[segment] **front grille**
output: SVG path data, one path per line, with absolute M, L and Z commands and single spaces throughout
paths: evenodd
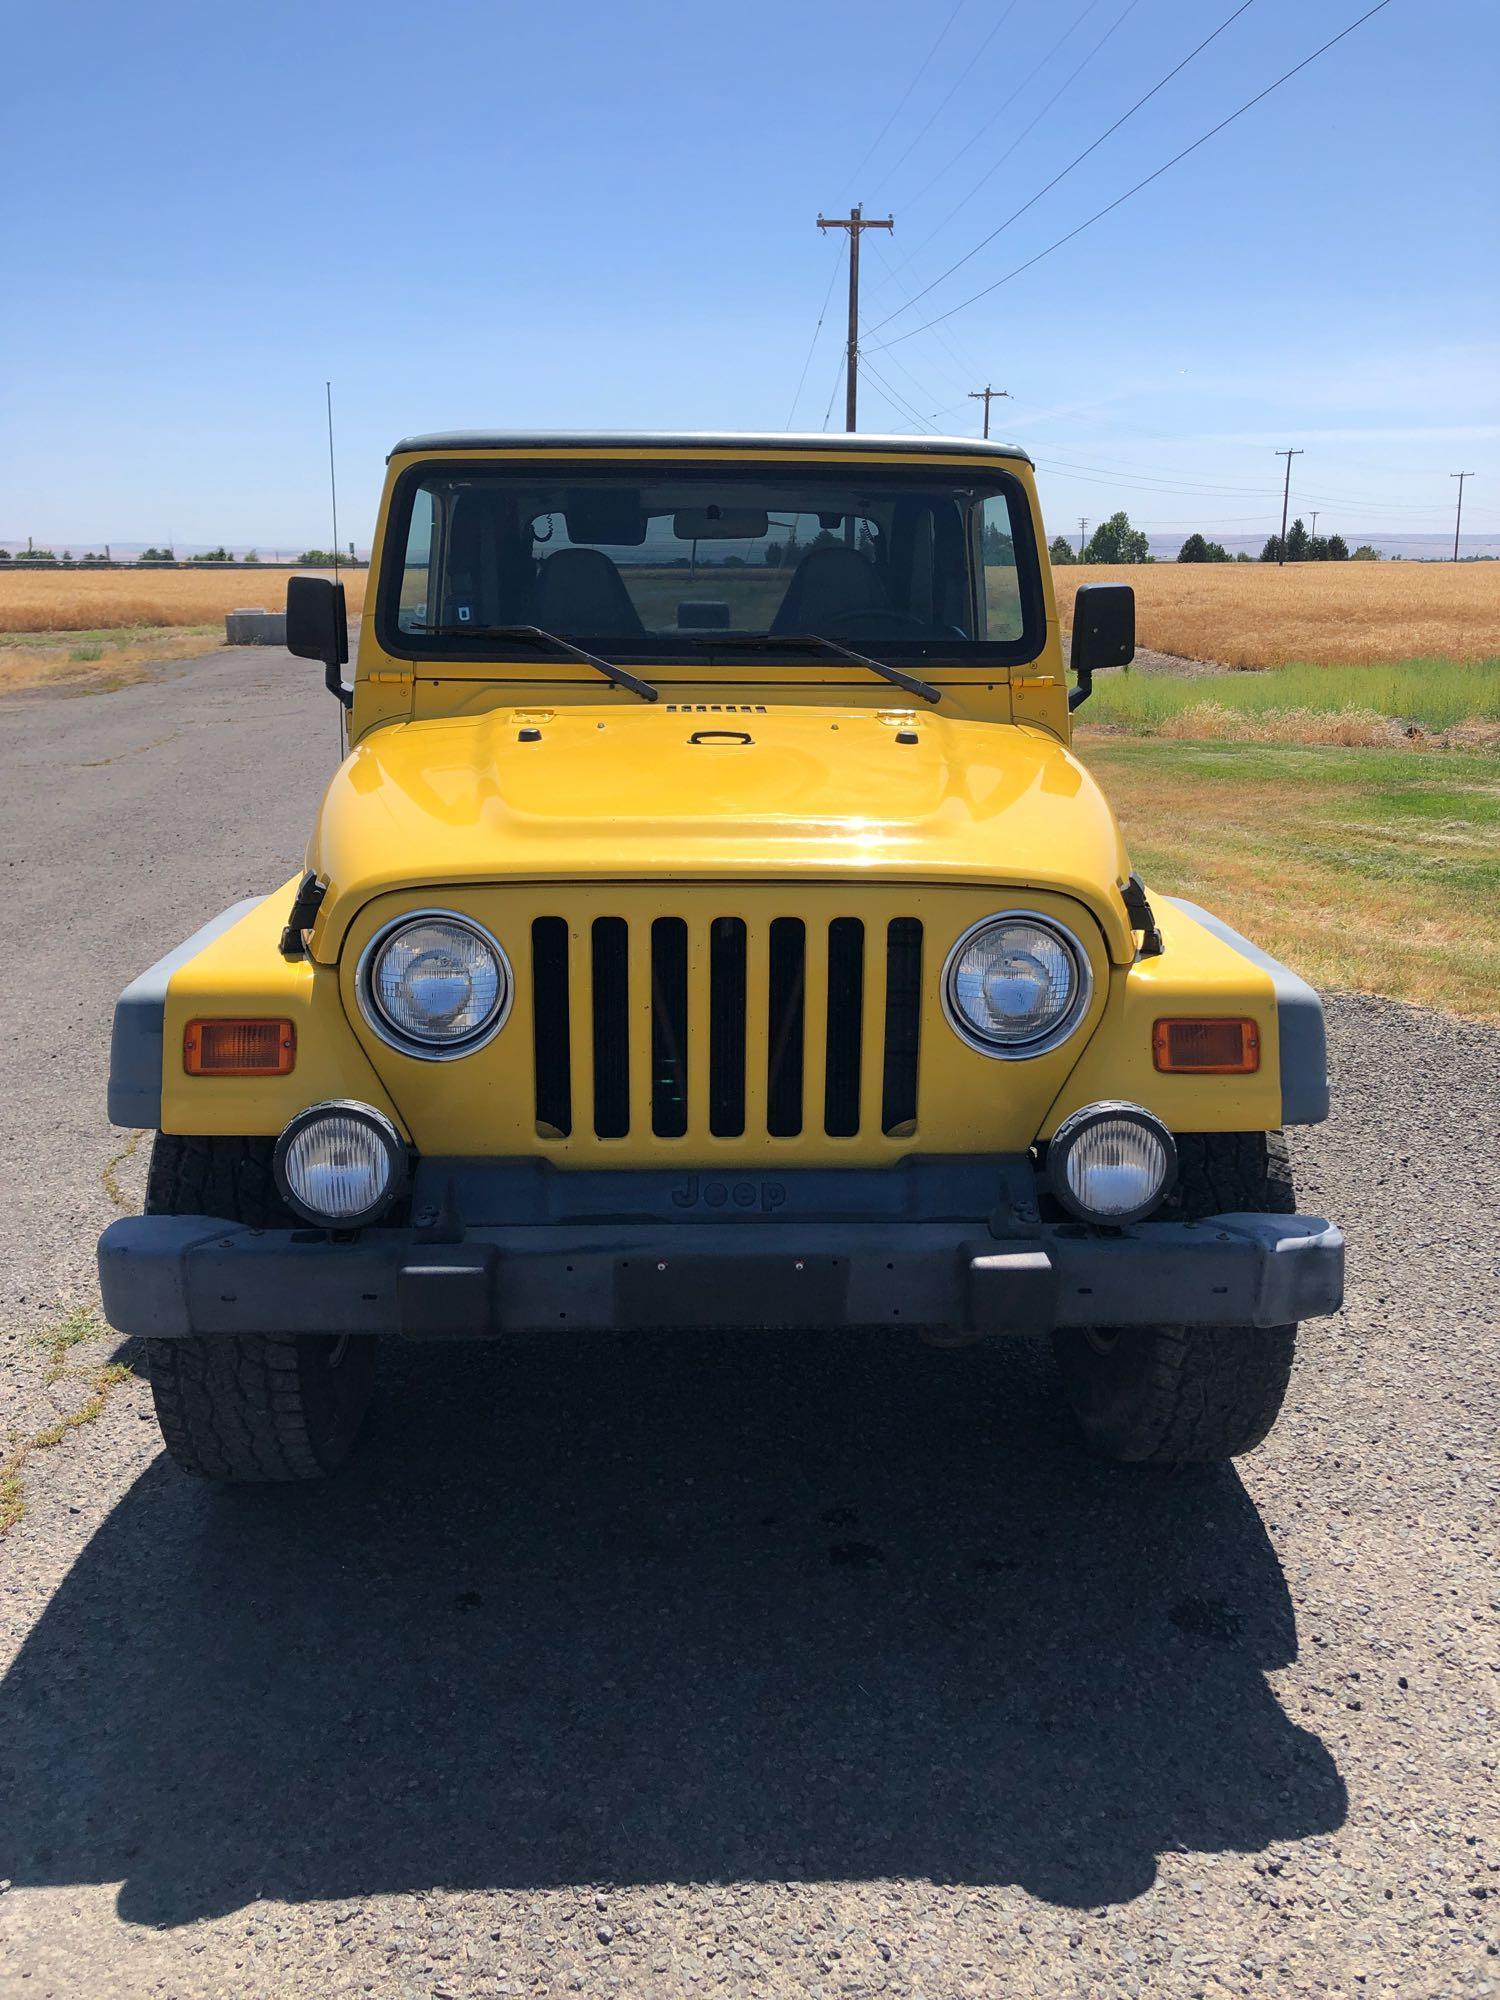
M 921 920 L 902 916 L 874 925 L 851 915 L 816 921 L 777 915 L 761 931 L 739 915 L 664 915 L 635 930 L 623 916 L 603 915 L 572 925 L 564 916 L 537 916 L 531 926 L 535 1130 L 542 1141 L 568 1139 L 580 1125 L 601 1141 L 648 1132 L 658 1139 L 825 1136 L 851 1140 L 876 1128 L 887 1137 L 908 1138 L 917 1122 L 923 939 Z

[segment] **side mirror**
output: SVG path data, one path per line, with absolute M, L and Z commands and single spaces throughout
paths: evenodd
M 288 580 L 286 608 L 286 645 L 295 656 L 322 661 L 327 685 L 345 707 L 352 706 L 353 692 L 342 682 L 341 669 L 349 657 L 345 593 L 342 585 L 321 577 L 295 576 Z
M 1092 675 L 1099 670 L 1129 665 L 1135 652 L 1135 604 L 1133 587 L 1119 583 L 1081 584 L 1075 598 L 1070 663 L 1078 683 L 1068 696 L 1070 712 L 1087 700 L 1092 690 Z

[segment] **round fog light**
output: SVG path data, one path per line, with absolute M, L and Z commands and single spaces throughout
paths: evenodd
M 298 1214 L 319 1225 L 354 1228 L 374 1221 L 400 1192 L 405 1180 L 405 1148 L 391 1121 L 372 1108 L 354 1101 L 331 1101 L 307 1108 L 288 1123 L 276 1145 L 273 1166 L 279 1192 Z
M 1128 1103 L 1107 1102 L 1093 1104 L 1067 1117 L 1048 1146 L 1047 1173 L 1053 1193 L 1072 1214 L 1086 1221 L 1123 1224 L 1141 1220 L 1157 1208 L 1175 1184 L 1178 1155 L 1170 1132 L 1152 1113 Z

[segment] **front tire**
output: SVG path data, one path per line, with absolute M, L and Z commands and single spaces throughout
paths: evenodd
M 320 1478 L 345 1461 L 356 1442 L 371 1398 L 376 1347 L 373 1336 L 340 1337 L 263 1333 L 228 1337 L 146 1340 L 146 1354 L 157 1420 L 167 1452 L 183 1471 L 222 1482 L 287 1482 Z M 257 1227 L 286 1227 L 296 1221 L 277 1193 L 271 1171 L 272 1140 L 156 1135 L 145 1202 L 146 1213 L 208 1214 Z
M 1166 1464 L 1215 1462 L 1246 1454 L 1264 1441 L 1281 1410 L 1294 1358 L 1297 1328 L 1163 1326 L 1058 1330 L 1052 1338 L 1067 1400 L 1089 1446 L 1112 1461 Z M 1178 1140 L 1179 1185 L 1167 1218 L 1187 1220 L 1222 1212 L 1294 1213 L 1295 1203 L 1285 1139 L 1278 1133 L 1182 1135 Z

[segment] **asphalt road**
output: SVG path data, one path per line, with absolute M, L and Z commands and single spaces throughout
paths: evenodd
M 617 1994 L 1478 1995 L 1497 1991 L 1495 1323 L 1500 1036 L 1383 1001 L 1332 1001 L 1337 1117 L 1294 1143 L 1303 1204 L 1339 1218 L 1351 1238 L 1350 1304 L 1306 1334 L 1288 1409 L 1268 1445 L 1233 1471 L 1167 1476 L 1098 1468 L 1073 1446 L 1041 1347 L 949 1354 L 888 1341 L 567 1343 L 520 1352 L 392 1347 L 369 1443 L 353 1470 L 321 1490 L 215 1492 L 166 1464 L 137 1378 L 22 1471 L 27 1513 L 0 1549 L 0 1994 L 65 1996 Z M 124 979 L 220 907 L 294 873 L 337 730 L 315 670 L 278 654 L 226 653 L 116 694 L 0 704 L 2 1289 L 1 1425 L 18 1439 L 81 1407 L 109 1340 L 49 1352 L 35 1336 L 89 1298 L 96 1230 L 139 1192 L 144 1160 L 103 1119 L 108 1010 Z

